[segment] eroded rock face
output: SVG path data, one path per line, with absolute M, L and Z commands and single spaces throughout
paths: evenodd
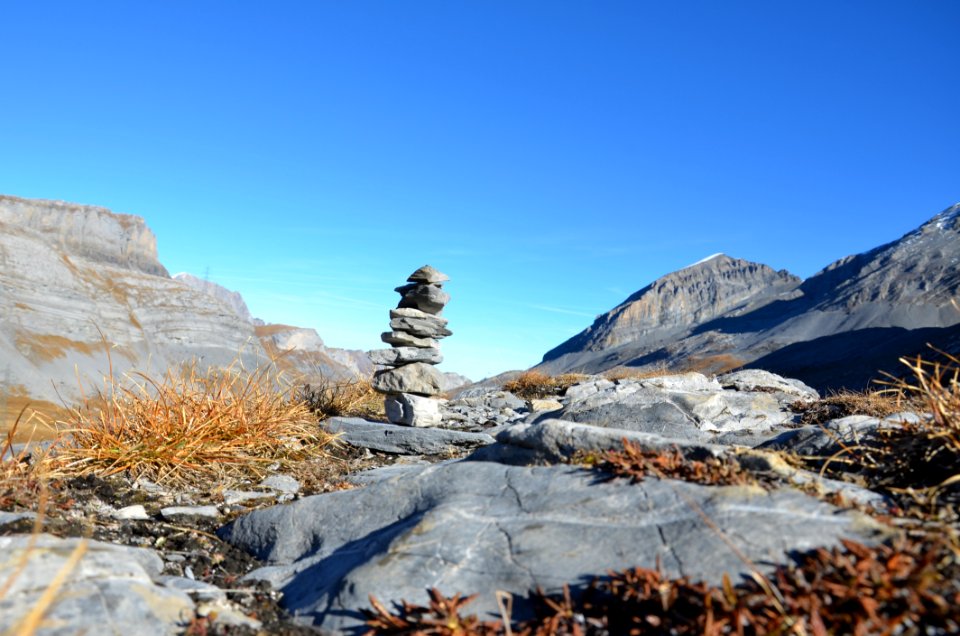
M 226 366 L 239 358 L 249 370 L 268 362 L 271 356 L 259 340 L 253 324 L 215 294 L 172 279 L 157 259 L 156 239 L 140 217 L 114 214 L 104 208 L 0 196 L 0 408 L 10 396 L 27 399 L 35 406 L 43 402 L 72 405 L 80 396 L 78 377 L 88 394 L 103 386 L 103 377 L 112 370 L 116 379 L 132 369 L 156 376 L 195 360 L 202 371 L 211 366 Z M 331 354 L 329 368 L 344 368 Z M 371 371 L 367 358 L 357 353 L 356 358 Z M 315 361 L 304 357 L 304 369 L 310 369 Z
M 211 281 L 199 278 L 186 272 L 173 275 L 173 279 L 183 283 L 217 298 L 225 304 L 233 308 L 240 317 L 244 320 L 253 323 L 254 320 L 241 294 L 235 291 L 232 291 L 218 284 Z
M 77 373 L 87 387 L 100 387 L 109 369 L 108 348 L 116 377 L 132 368 L 158 374 L 193 358 L 205 365 L 227 364 L 239 355 L 253 365 L 263 351 L 255 341 L 253 327 L 232 309 L 208 295 L 171 279 L 156 259 L 156 240 L 140 218 L 113 214 L 101 208 L 2 197 L 0 201 L 0 352 L 5 372 L 0 378 L 7 392 L 21 392 L 33 398 L 59 403 L 61 397 L 69 402 L 78 397 Z

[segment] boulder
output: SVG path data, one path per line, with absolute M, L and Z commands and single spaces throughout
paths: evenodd
M 47 613 L 43 625 L 35 633 L 39 635 L 101 633 L 164 636 L 182 633 L 194 614 L 194 604 L 186 592 L 176 588 L 158 585 L 163 564 L 159 556 L 151 550 L 114 545 L 90 540 L 78 564 L 74 567 Z M 5 555 L 0 567 L 0 580 L 12 582 L 0 602 L 0 629 L 5 633 L 23 633 L 17 627 L 31 609 L 35 608 L 58 573 L 64 569 L 81 539 L 63 539 L 46 534 L 36 536 L 16 535 L 0 537 L 0 550 Z M 27 556 L 24 568 L 18 572 L 20 556 Z
M 442 417 L 440 408 L 441 400 L 433 399 L 404 393 L 385 397 L 385 410 L 388 419 L 391 423 L 417 427 L 435 427 L 441 425 Z
M 391 369 L 378 371 L 374 375 L 372 386 L 375 390 L 382 393 L 395 394 L 407 393 L 425 396 L 441 395 L 443 383 L 441 374 L 434 366 L 424 363 L 418 362 Z
M 340 440 L 355 447 L 399 455 L 441 455 L 464 449 L 472 449 L 495 442 L 489 435 L 433 428 L 418 428 L 366 421 L 360 418 L 334 417 L 324 421 L 323 425 L 330 433 L 339 434 Z
M 413 362 L 424 362 L 430 364 L 439 364 L 444 360 L 439 348 L 433 347 L 405 346 L 398 346 L 390 349 L 373 350 L 368 352 L 369 359 L 376 365 L 389 366 L 398 366 Z
M 219 536 L 269 564 L 251 573 L 248 578 L 269 581 L 283 592 L 284 606 L 303 620 L 333 632 L 360 628 L 371 594 L 385 603 L 402 600 L 426 604 L 426 588 L 436 587 L 446 594 L 480 594 L 469 610 L 487 618 L 499 616 L 494 590 L 510 592 L 520 613 L 525 610 L 525 595 L 537 587 L 554 594 L 570 583 L 575 594 L 595 576 L 603 576 L 608 570 L 661 564 L 669 576 L 681 575 L 718 584 L 726 573 L 736 582 L 754 567 L 765 571 L 787 560 L 790 551 L 835 545 L 842 536 L 870 544 L 886 535 L 884 528 L 861 513 L 841 510 L 793 489 L 765 491 L 752 487 L 716 487 L 653 478 L 635 485 L 626 480 L 603 481 L 591 472 L 567 466 L 519 467 L 483 462 L 459 461 L 433 465 L 374 482 L 363 488 L 315 496 L 249 514 L 220 529 Z
M 621 380 L 614 382 L 602 379 L 586 382 L 569 388 L 564 398 L 565 405 L 560 418 L 602 427 L 650 433 L 694 441 L 725 441 L 747 445 L 758 443 L 775 430 L 780 430 L 795 421 L 796 416 L 787 405 L 795 399 L 781 401 L 776 393 L 724 390 L 718 382 L 696 373 L 640 380 Z

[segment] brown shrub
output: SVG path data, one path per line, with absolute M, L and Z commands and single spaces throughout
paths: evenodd
M 508 391 L 523 399 L 541 399 L 549 397 L 562 395 L 569 387 L 584 380 L 587 376 L 583 374 L 570 373 L 557 376 L 551 376 L 535 370 L 531 370 L 523 373 L 513 380 L 507 382 L 502 386 L 503 390 Z

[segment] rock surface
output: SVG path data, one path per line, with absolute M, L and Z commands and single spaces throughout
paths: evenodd
M 417 362 L 391 369 L 382 370 L 375 373 L 372 385 L 375 390 L 385 393 L 392 394 L 408 393 L 425 396 L 433 396 L 440 395 L 443 391 L 443 382 L 441 374 L 432 365 Z
M 152 551 L 90 541 L 80 560 L 70 572 L 59 595 L 46 614 L 45 623 L 36 633 L 42 635 L 90 633 L 135 634 L 163 636 L 181 633 L 194 614 L 194 603 L 186 593 L 173 585 L 159 585 L 162 560 Z M 13 584 L 0 601 L 0 628 L 6 633 L 19 633 L 15 627 L 38 602 L 57 574 L 63 570 L 80 541 L 42 534 L 33 539 L 29 536 L 0 536 L 0 550 L 6 557 L 0 565 L 0 578 Z M 27 557 L 24 570 L 16 572 L 20 554 Z
M 433 428 L 419 428 L 390 424 L 371 422 L 358 418 L 333 417 L 323 423 L 327 431 L 340 435 L 340 440 L 355 447 L 402 455 L 449 455 L 457 450 L 472 449 L 493 443 L 495 439 L 485 434 Z
M 725 543 L 719 532 L 762 569 L 785 560 L 787 551 L 834 544 L 841 535 L 870 543 L 883 534 L 879 526 L 859 513 L 841 511 L 792 489 L 770 492 L 744 487 L 709 487 L 668 480 L 649 480 L 637 485 L 622 481 L 598 483 L 594 474 L 566 466 L 512 467 L 493 463 L 461 461 L 423 468 L 355 490 L 306 498 L 288 505 L 254 512 L 221 529 L 220 535 L 270 564 L 250 574 L 251 578 L 267 580 L 284 591 L 285 604 L 307 621 L 330 631 L 356 628 L 361 620 L 358 609 L 368 606 L 368 595 L 426 603 L 425 588 L 437 587 L 446 593 L 481 591 L 470 611 L 496 615 L 495 589 L 523 596 L 537 586 L 556 594 L 564 583 L 583 584 L 608 570 L 635 566 L 654 567 L 658 558 L 667 572 L 719 583 L 724 573 L 747 575 L 745 563 Z M 708 526 L 704 515 L 720 530 Z

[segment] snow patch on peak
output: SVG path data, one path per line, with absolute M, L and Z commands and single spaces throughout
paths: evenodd
M 935 223 L 936 227 L 941 230 L 945 229 L 948 225 L 955 221 L 960 215 L 960 203 L 957 203 L 950 207 L 949 207 L 932 219 Z
M 726 256 L 721 251 L 720 253 L 716 253 L 709 256 L 687 266 L 681 269 L 684 269 L 705 263 L 710 261 L 719 257 Z

